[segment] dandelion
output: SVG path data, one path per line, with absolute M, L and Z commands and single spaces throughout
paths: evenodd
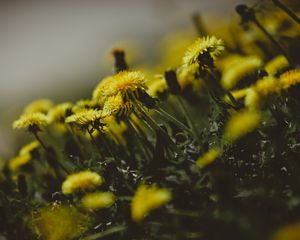
M 278 79 L 274 78 L 276 77 L 269 76 L 268 77 L 264 77 L 264 78 L 257 81 L 254 87 L 254 88 L 260 96 L 266 96 L 272 94 L 279 93 L 280 91 L 280 87 Z
M 261 103 L 261 96 L 259 94 L 255 89 L 256 88 L 251 87 L 247 92 L 245 99 L 245 103 L 244 101 L 246 107 L 251 110 L 254 110 L 259 108 Z
M 33 141 L 25 145 L 20 149 L 19 154 L 20 155 L 24 155 L 31 154 L 31 152 L 32 152 L 40 147 L 40 143 L 39 142 L 35 140 L 36 141 Z
M 214 59 L 224 51 L 224 44 L 222 40 L 217 38 L 214 36 L 205 36 L 207 37 L 198 38 L 193 44 L 188 47 L 186 51 L 182 60 L 182 64 L 185 66 L 193 66 L 193 68 L 199 68 L 200 65 L 203 69 L 204 68 L 211 64 Z
M 281 55 L 278 55 L 267 63 L 264 68 L 269 75 L 274 75 L 279 72 L 279 71 L 288 67 L 289 65 L 289 63 L 285 56 Z
M 102 177 L 98 174 L 97 173 L 88 170 L 84 171 L 68 175 L 66 179 L 62 184 L 62 190 L 63 194 L 71 194 L 77 191 L 82 190 L 93 188 L 97 186 L 100 186 L 103 182 L 103 181 Z
M 98 123 L 100 124 L 100 119 L 102 118 L 103 114 L 101 110 L 93 109 L 82 109 L 82 110 L 67 117 L 65 120 L 66 123 L 73 124 L 80 126 L 84 126 L 85 127 L 90 125 L 90 124 L 94 125 Z
M 42 113 L 38 112 L 34 113 L 26 113 L 22 115 L 21 115 L 19 119 L 14 121 L 13 124 L 13 128 L 16 129 L 25 129 L 31 132 L 35 132 L 40 131 L 42 127 L 44 127 L 48 125 L 49 121 L 46 115 Z
M 240 89 L 232 91 L 230 91 L 231 94 L 236 100 L 244 98 L 248 93 L 250 88 L 243 88 L 245 89 Z M 229 97 L 229 96 L 226 95 L 224 98 L 224 100 L 228 103 L 232 102 L 231 101 Z
M 146 82 L 144 74 L 138 71 L 123 71 L 113 76 L 113 80 L 109 82 L 108 86 L 103 93 L 104 98 L 106 99 L 107 97 L 114 96 L 121 94 L 122 98 L 128 100 L 130 100 L 137 99 L 139 90 L 145 91 L 147 87 L 146 86 Z
M 129 116 L 134 108 L 133 103 L 130 101 L 124 102 L 123 98 L 122 98 L 121 94 L 116 94 L 118 95 L 108 97 L 105 102 L 103 108 L 103 116 L 117 116 L 115 117 Z
M 47 99 L 38 99 L 40 100 L 36 100 L 27 105 L 24 110 L 24 113 L 34 113 L 38 112 L 42 113 L 47 114 L 49 110 L 53 107 L 53 102 L 51 100 Z
M 154 185 L 150 186 L 144 184 L 140 186 L 139 186 L 132 200 L 131 207 L 131 215 L 133 220 L 137 222 L 140 222 L 149 212 L 162 206 L 169 202 L 171 199 L 171 195 L 170 191 L 164 188 L 158 188 L 158 187 Z
M 73 104 L 69 102 L 64 102 L 66 103 L 62 103 L 55 106 L 48 112 L 48 115 L 50 122 L 54 122 L 59 123 L 57 122 L 63 123 L 66 117 L 71 111 Z
M 258 127 L 259 124 L 261 119 L 260 113 L 255 111 L 244 110 L 244 111 L 234 114 L 229 120 L 226 125 L 224 133 L 224 139 L 230 142 L 233 142 L 237 140 L 253 130 Z
M 203 155 L 197 159 L 196 164 L 199 168 L 203 168 L 209 165 L 215 161 L 221 154 L 221 152 L 219 148 L 213 148 L 211 149 Z
M 284 73 L 280 76 L 280 83 L 283 89 L 288 89 L 288 88 L 293 86 L 297 84 L 300 84 L 300 69 L 295 69 L 288 71 Z
M 21 155 L 20 155 L 12 159 L 8 162 L 8 166 L 10 170 L 14 172 L 19 170 L 20 168 L 24 166 L 30 162 L 31 158 L 30 154 L 23 154 Z
M 245 57 L 241 57 L 238 61 L 234 61 L 234 63 L 223 70 L 221 80 L 221 85 L 222 85 L 224 89 L 232 89 L 240 80 L 249 75 L 260 68 L 263 64 L 263 62 L 259 57 L 253 56 L 249 56 Z
M 96 192 L 94 193 L 89 193 L 85 195 L 84 196 L 81 200 L 83 206 L 87 209 L 96 209 L 107 208 L 111 206 L 115 201 L 115 196 L 110 192 Z
M 56 204 L 56 205 L 46 207 L 38 209 L 33 215 L 32 225 L 34 230 L 42 239 L 49 240 L 64 240 L 77 238 L 87 230 L 90 224 L 88 216 L 80 212 L 75 207 L 71 206 L 60 205 Z

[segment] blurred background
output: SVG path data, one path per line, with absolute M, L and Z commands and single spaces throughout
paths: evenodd
M 22 108 L 31 101 L 38 98 L 52 98 L 55 102 L 62 101 L 70 101 L 83 97 L 88 97 L 93 88 L 102 77 L 110 73 L 113 61 L 109 53 L 112 48 L 125 45 L 129 46 L 128 55 L 133 54 L 140 62 L 155 61 L 155 54 L 153 50 L 166 33 L 179 29 L 192 28 L 191 14 L 199 11 L 205 24 L 208 28 L 212 23 L 216 24 L 225 17 L 235 16 L 234 7 L 239 3 L 250 2 L 243 0 L 124 0 L 102 0 L 94 1 L 86 0 L 34 1 L 30 0 L 22 1 L 0 1 L 0 100 L 0 157 L 10 157 L 17 146 L 18 133 L 11 129 L 11 122 L 22 112 Z M 131 53 L 130 45 L 133 49 Z

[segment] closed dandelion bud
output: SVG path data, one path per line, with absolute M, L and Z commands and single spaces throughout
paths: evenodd
M 134 195 L 131 204 L 131 214 L 132 218 L 135 222 L 139 222 L 149 213 L 153 210 L 158 208 L 164 205 L 170 201 L 171 199 L 171 194 L 169 190 L 163 188 L 159 188 L 155 185 L 149 186 L 143 184 L 143 185 L 139 186 Z
M 112 52 L 113 55 L 115 59 L 115 64 L 114 68 L 115 73 L 117 73 L 121 71 L 128 70 L 128 66 L 125 59 L 125 52 L 121 49 L 114 49 Z
M 244 111 L 234 114 L 228 121 L 225 128 L 224 135 L 224 139 L 229 142 L 233 142 L 237 140 L 253 130 L 258 127 L 259 123 L 260 123 L 261 117 L 259 112 L 255 111 L 244 110 Z
M 93 193 L 89 193 L 83 196 L 83 197 L 81 200 L 83 206 L 87 209 L 96 209 L 107 208 L 111 206 L 114 202 L 115 200 L 115 196 L 110 192 L 97 192 Z
M 242 24 L 245 23 L 250 22 L 255 20 L 255 14 L 254 10 L 243 4 L 239 4 L 241 5 L 237 5 L 235 9 L 238 14 L 239 14 L 241 18 L 241 22 Z
M 103 181 L 102 177 L 98 174 L 94 172 L 88 171 L 83 171 L 81 172 L 75 173 L 68 176 L 67 176 L 66 180 L 62 183 L 62 190 L 63 194 L 71 194 L 78 191 L 82 190 L 89 189 L 99 186 L 103 183 Z
M 181 88 L 180 90 L 180 86 L 177 80 L 176 72 L 173 70 L 170 70 L 166 71 L 164 75 L 165 77 L 165 79 L 168 85 L 168 88 L 171 94 L 177 95 L 180 94 Z
M 211 149 L 203 155 L 197 159 L 196 164 L 199 168 L 203 168 L 213 163 L 221 154 L 221 152 L 219 148 L 213 148 Z

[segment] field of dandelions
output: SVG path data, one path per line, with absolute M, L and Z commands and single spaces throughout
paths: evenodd
M 253 6 L 238 5 L 235 10 L 237 19 L 233 19 L 228 27 L 220 23 L 213 33 L 203 25 L 200 15 L 194 15 L 190 23 L 194 25 L 194 34 L 172 34 L 164 40 L 160 61 L 146 67 L 133 66 L 126 58 L 126 49 L 112 49 L 112 55 L 114 59 L 113 74 L 101 79 L 88 98 L 72 102 L 54 103 L 49 99 L 39 99 L 28 104 L 12 124 L 14 129 L 28 132 L 32 139 L 7 161 L 0 173 L 0 240 L 13 240 L 42 239 L 46 240 L 141 239 L 201 239 L 210 240 L 233 239 L 251 240 L 255 239 L 300 240 L 300 35 L 300 2 L 269 0 Z

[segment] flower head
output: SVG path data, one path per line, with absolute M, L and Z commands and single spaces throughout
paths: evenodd
M 24 113 L 34 113 L 38 112 L 42 113 L 47 114 L 47 113 L 53 106 L 53 102 L 51 100 L 47 99 L 40 99 L 36 100 L 27 105 L 24 110 Z
M 279 93 L 280 91 L 280 87 L 278 79 L 275 79 L 277 78 L 270 76 L 268 76 L 263 78 L 259 80 L 258 80 L 254 86 L 254 88 L 260 96 L 266 96 L 272 94 Z
M 126 116 L 130 115 L 134 107 L 132 102 L 130 101 L 124 102 L 123 98 L 122 98 L 121 94 L 116 94 L 118 95 L 108 97 L 105 102 L 103 108 L 103 116 L 115 116 L 119 117 Z
M 35 140 L 36 141 L 33 141 L 25 145 L 20 149 L 19 154 L 20 155 L 24 155 L 31 154 L 31 152 L 32 152 L 40 147 L 40 143 L 39 142 Z
M 263 65 L 263 61 L 258 57 L 254 56 L 248 56 L 246 57 L 239 57 L 239 61 L 236 60 L 231 63 L 233 64 L 228 64 L 224 69 L 222 73 L 221 83 L 224 89 L 231 89 L 243 78 L 257 70 Z
M 66 103 L 61 103 L 55 106 L 48 112 L 49 120 L 52 122 L 64 122 L 64 120 L 66 117 L 68 112 L 72 112 L 71 111 L 73 104 L 69 102 L 64 102 Z
M 213 148 L 211 149 L 203 155 L 197 159 L 196 164 L 199 168 L 203 168 L 212 163 L 216 160 L 216 158 L 220 156 L 221 152 L 220 149 L 217 148 Z
M 72 206 L 55 205 L 53 206 L 45 207 L 37 210 L 33 215 L 32 225 L 34 230 L 42 239 L 51 240 L 61 240 L 72 239 L 77 238 L 89 228 L 90 222 L 88 216 L 78 211 L 79 210 Z
M 82 127 L 89 126 L 90 124 L 94 125 L 96 124 L 100 124 L 100 121 L 103 115 L 102 111 L 101 110 L 93 109 L 84 109 L 67 117 L 65 120 L 66 123 L 75 124 Z
M 13 124 L 13 128 L 16 129 L 25 129 L 32 132 L 40 131 L 42 127 L 44 127 L 48 125 L 49 123 L 48 119 L 46 115 L 42 113 L 37 112 L 35 113 L 26 113 L 22 115 L 21 115 L 19 119 L 14 121 Z
M 198 38 L 193 44 L 188 47 L 186 51 L 182 60 L 183 65 L 186 66 L 194 66 L 197 68 L 199 67 L 199 63 L 203 68 L 207 64 L 207 60 L 209 61 L 213 60 L 224 51 L 224 44 L 222 40 L 217 38 L 214 36 L 205 36 L 207 37 Z
M 289 63 L 285 56 L 281 55 L 279 55 L 277 56 L 271 60 L 265 65 L 265 69 L 268 74 L 270 75 L 274 75 L 281 70 L 284 69 L 289 66 Z
M 224 137 L 227 141 L 232 142 L 233 142 L 250 132 L 254 130 L 259 124 L 261 119 L 260 113 L 255 111 L 244 110 L 233 115 L 229 120 L 226 125 L 224 133 Z
M 115 200 L 115 196 L 110 192 L 97 192 L 93 193 L 89 193 L 85 195 L 84 196 L 81 200 L 83 206 L 88 209 L 96 209 L 107 208 L 111 206 L 114 202 Z
M 297 84 L 300 84 L 300 69 L 294 69 L 289 71 L 288 71 L 284 73 L 280 76 L 280 83 L 283 89 L 288 89 L 288 88 Z
M 163 188 L 159 188 L 155 185 L 149 186 L 143 184 L 143 185 L 139 186 L 132 200 L 131 207 L 131 215 L 134 221 L 138 222 L 140 221 L 151 211 L 162 206 L 167 203 L 171 200 L 171 194 L 169 190 Z
M 8 162 L 8 166 L 11 171 L 15 171 L 19 170 L 22 166 L 26 165 L 31 159 L 31 158 L 30 154 L 25 154 L 21 155 L 16 156 L 18 157 L 13 158 Z
M 69 175 L 66 180 L 62 183 L 62 192 L 67 195 L 67 194 L 71 194 L 77 191 L 92 188 L 98 186 L 100 186 L 103 182 L 103 181 L 102 177 L 98 174 L 87 170 Z

